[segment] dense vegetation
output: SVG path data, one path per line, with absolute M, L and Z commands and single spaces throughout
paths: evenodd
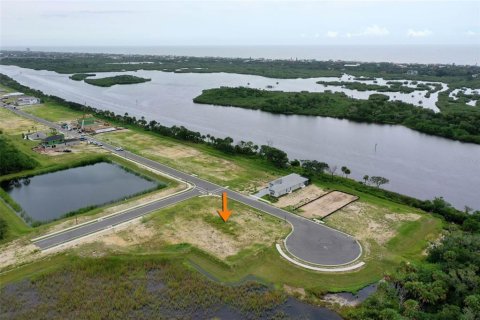
M 354 319 L 449 319 L 471 320 L 480 319 L 480 235 L 478 226 L 480 222 L 480 214 L 476 213 L 475 218 L 477 226 L 475 231 L 471 231 L 466 228 L 460 230 L 455 225 L 451 227 L 442 241 L 430 248 L 427 259 L 427 263 L 417 265 L 409 264 L 404 264 L 393 274 L 386 276 L 386 280 L 379 287 L 378 292 L 365 301 L 360 308 L 349 311 L 349 318 Z
M 388 101 L 389 97 L 379 94 L 372 94 L 368 100 L 359 100 L 350 98 L 343 93 L 336 93 L 326 92 L 322 93 L 270 91 L 240 87 L 236 88 L 223 87 L 219 88 L 204 90 L 201 95 L 195 98 L 193 102 L 227 106 L 233 106 L 251 109 L 257 109 L 274 113 L 324 116 L 347 119 L 360 122 L 387 124 L 399 124 L 424 133 L 467 142 L 480 143 L 480 113 L 454 112 L 442 113 L 436 113 L 431 110 L 417 107 L 409 104 L 397 101 Z
M 363 91 L 391 92 L 411 93 L 420 90 L 425 90 L 429 93 L 435 92 L 441 89 L 443 85 L 436 83 L 429 83 L 425 84 L 423 83 L 417 84 L 419 83 L 412 82 L 416 87 L 411 87 L 407 86 L 408 81 L 403 82 L 397 81 L 387 81 L 387 85 L 369 84 L 364 83 L 360 82 L 336 81 L 318 81 L 317 83 L 325 85 L 338 86 L 352 90 Z
M 130 75 L 118 75 L 120 76 L 115 76 L 102 78 L 88 79 L 89 78 L 84 79 L 85 82 L 92 85 L 103 87 L 108 87 L 119 84 L 123 85 L 126 84 L 133 84 L 146 82 L 152 80 L 146 78 L 138 77 Z
M 132 258 L 122 257 L 72 259 L 68 265 L 57 271 L 34 279 L 8 285 L 0 290 L 0 308 L 4 317 L 14 319 L 53 319 L 65 319 L 73 317 L 80 319 L 211 319 L 217 316 L 227 319 L 257 319 L 261 318 L 276 319 L 289 319 L 285 306 L 286 297 L 278 290 L 273 290 L 263 285 L 251 282 L 236 286 L 228 286 L 215 283 L 198 273 L 186 268 L 180 261 L 165 258 L 136 256 Z
M 20 151 L 12 144 L 0 133 L 0 176 L 18 172 L 24 170 L 33 169 L 37 164 L 35 160 L 29 157 Z
M 0 240 L 2 240 L 6 238 L 8 230 L 8 226 L 6 221 L 1 217 L 0 218 Z
M 69 78 L 76 81 L 81 81 L 87 78 L 87 77 L 96 76 L 96 74 L 88 73 L 81 73 L 79 74 L 74 74 L 71 76 Z
M 222 72 L 257 75 L 274 78 L 304 78 L 333 76 L 338 77 L 345 73 L 366 79 L 373 79 L 377 77 L 383 77 L 389 79 L 404 79 L 446 82 L 454 86 L 480 87 L 480 78 L 474 78 L 473 75 L 480 74 L 480 66 L 436 65 L 405 64 L 401 65 L 394 63 L 361 63 L 355 67 L 346 67 L 347 62 L 341 61 L 289 60 L 254 59 L 234 58 L 167 56 L 145 55 L 99 54 L 75 53 L 8 51 L 2 51 L 2 56 L 0 64 L 18 66 L 38 70 L 48 70 L 63 73 L 81 73 L 146 70 L 157 70 L 182 73 L 201 73 Z M 419 74 L 413 75 L 408 73 L 409 70 L 414 70 Z
M 206 144 L 228 154 L 255 157 L 269 161 L 275 166 L 290 171 L 297 171 L 315 179 L 330 179 L 340 184 L 344 184 L 350 188 L 398 203 L 404 204 L 444 216 L 447 221 L 455 221 L 462 224 L 466 216 L 462 212 L 452 207 L 440 197 L 434 200 L 420 200 L 393 192 L 375 187 L 370 186 L 365 183 L 334 176 L 336 167 L 329 168 L 332 173 L 328 175 L 323 172 L 327 170 L 328 165 L 310 166 L 310 169 L 306 169 L 307 164 L 300 168 L 300 161 L 294 160 L 290 162 L 285 152 L 271 146 L 258 146 L 251 142 L 240 141 L 235 144 L 233 139 L 229 137 L 223 138 L 217 138 L 208 134 L 204 135 L 181 126 L 166 127 L 154 120 L 147 122 L 143 117 L 139 119 L 126 113 L 122 115 L 118 115 L 111 111 L 98 109 L 65 100 L 59 97 L 46 95 L 41 92 L 22 85 L 7 76 L 0 74 L 0 84 L 52 102 L 76 110 L 85 111 L 105 120 L 125 126 L 134 126 L 164 136 L 183 141 L 201 144 Z M 304 159 L 302 163 L 313 162 Z

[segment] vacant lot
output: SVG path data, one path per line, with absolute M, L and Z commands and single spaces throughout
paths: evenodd
M 178 204 L 173 207 L 161 210 L 146 217 L 141 221 L 132 224 L 113 233 L 97 238 L 98 250 L 112 250 L 129 252 L 139 250 L 143 252 L 155 252 L 167 245 L 188 243 L 218 258 L 224 259 L 237 254 L 243 250 L 270 246 L 277 240 L 286 236 L 290 230 L 289 226 L 283 221 L 256 211 L 251 208 L 235 202 L 228 202 L 233 214 L 225 224 L 216 211 L 221 207 L 221 199 L 217 197 L 198 197 Z
M 97 135 L 98 138 L 107 142 L 124 147 L 128 150 L 176 168 L 189 173 L 195 174 L 201 177 L 224 186 L 234 187 L 240 190 L 252 191 L 257 187 L 264 185 L 275 177 L 267 170 L 253 169 L 252 166 L 253 161 L 249 161 L 248 165 L 243 165 L 246 159 L 235 158 L 236 161 L 230 160 L 225 156 L 221 157 L 202 146 L 195 145 L 195 147 L 165 138 L 145 133 L 132 130 L 124 130 L 120 131 Z
M 41 118 L 51 121 L 55 122 L 73 120 L 81 117 L 82 113 L 81 112 L 66 108 L 58 105 L 54 103 L 48 103 L 44 104 L 32 106 L 24 107 L 23 106 L 22 111 L 23 111 Z
M 21 117 L 17 116 L 16 114 L 9 110 L 5 108 L 0 108 L 0 127 L 2 131 L 6 134 L 13 134 L 17 135 L 17 134 L 33 132 L 38 131 L 47 131 L 48 133 L 48 128 L 45 126 L 28 119 Z
M 307 218 L 323 218 L 329 215 L 337 210 L 358 199 L 358 197 L 338 191 L 333 191 L 318 199 L 305 205 L 301 207 L 299 211 L 301 215 Z
M 401 258 L 419 258 L 419 254 L 428 243 L 437 240 L 441 229 L 441 221 L 438 219 L 427 214 L 422 214 L 418 211 L 413 209 L 409 212 L 404 210 L 395 210 L 366 203 L 361 201 L 357 201 L 329 216 L 325 218 L 325 222 L 330 226 L 352 235 L 361 242 L 365 253 L 365 259 L 367 263 L 372 260 L 388 260 Z
M 326 191 L 322 189 L 315 185 L 309 185 L 306 187 L 298 190 L 289 194 L 283 196 L 278 199 L 278 201 L 274 203 L 274 205 L 281 208 L 294 207 L 299 206 L 320 196 L 326 193 Z

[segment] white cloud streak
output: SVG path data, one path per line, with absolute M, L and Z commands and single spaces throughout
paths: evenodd
M 361 32 L 357 33 L 347 33 L 346 36 L 347 38 L 356 37 L 371 37 L 386 36 L 390 34 L 389 30 L 387 28 L 378 26 L 379 25 L 373 25 L 366 28 Z
M 408 37 L 416 38 L 423 37 L 427 37 L 433 34 L 433 32 L 432 31 L 428 29 L 420 30 L 408 29 L 407 34 Z

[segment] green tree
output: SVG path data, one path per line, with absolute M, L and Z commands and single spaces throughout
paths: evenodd
M 0 217 L 0 240 L 2 240 L 6 237 L 8 229 L 8 226 L 6 222 L 3 218 Z
M 375 184 L 378 189 L 381 185 L 383 185 L 389 183 L 389 180 L 386 178 L 379 176 L 372 176 L 369 181 L 374 184 Z

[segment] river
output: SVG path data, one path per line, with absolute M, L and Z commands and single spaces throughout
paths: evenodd
M 69 100 L 122 114 L 126 112 L 137 117 L 144 116 L 148 120 L 154 119 L 165 125 L 183 125 L 187 128 L 220 137 L 229 136 L 237 140 L 250 140 L 258 144 L 272 143 L 276 147 L 286 151 L 291 159 L 315 159 L 339 166 L 346 165 L 351 169 L 353 178 L 360 179 L 366 174 L 383 176 L 391 180 L 386 189 L 422 199 L 431 199 L 440 195 L 461 210 L 466 205 L 480 210 L 480 146 L 427 135 L 399 126 L 365 124 L 330 118 L 274 114 L 238 108 L 196 104 L 191 100 L 204 89 L 222 86 L 247 86 L 262 88 L 272 84 L 275 90 L 298 91 L 323 91 L 323 86 L 315 83 L 319 79 L 271 79 L 258 76 L 218 73 L 170 73 L 158 71 L 141 71 L 128 73 L 153 79 L 141 84 L 102 88 L 71 80 L 65 75 L 47 71 L 39 71 L 10 66 L 0 66 L 0 72 L 6 74 L 25 85 Z M 102 73 L 103 76 L 119 73 Z

